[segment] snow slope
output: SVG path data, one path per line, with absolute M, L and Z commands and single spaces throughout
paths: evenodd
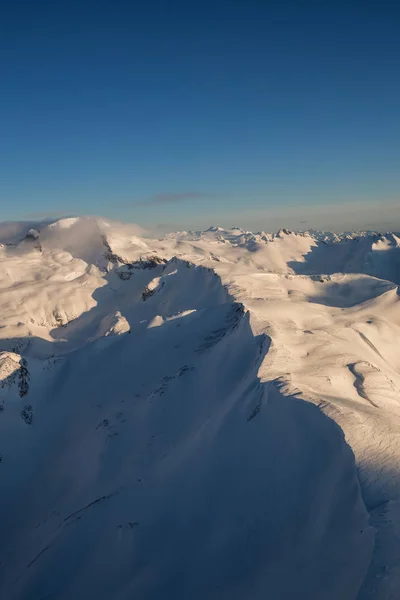
M 353 600 L 397 598 L 400 581 L 399 540 L 400 514 L 399 437 L 400 343 L 400 242 L 396 234 L 329 235 L 315 232 L 298 234 L 283 230 L 274 235 L 213 227 L 205 232 L 180 232 L 157 239 L 145 238 L 136 227 L 124 226 L 101 219 L 65 219 L 24 233 L 0 249 L 0 474 L 1 480 L 0 597 L 31 600 L 48 598 L 145 599 L 283 599 Z

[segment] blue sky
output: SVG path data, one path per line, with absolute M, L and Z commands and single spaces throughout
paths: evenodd
M 400 10 L 394 3 L 344 2 L 219 1 L 215 2 L 107 1 L 16 1 L 2 4 L 0 16 L 0 220 L 72 214 L 97 214 L 159 228 L 200 227 L 214 223 L 249 227 L 268 229 L 272 226 L 345 228 L 347 212 L 360 227 L 393 224 L 399 230 L 400 88 Z

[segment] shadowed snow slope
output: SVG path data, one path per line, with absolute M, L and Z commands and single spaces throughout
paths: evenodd
M 0 597 L 19 600 L 66 599 L 126 600 L 249 599 L 360 600 L 397 598 L 400 581 L 399 539 L 400 379 L 399 239 L 393 234 L 342 235 L 248 232 L 238 228 L 174 233 L 160 239 L 141 238 L 137 228 L 91 218 L 73 219 L 38 226 L 17 244 L 0 246 L 0 476 L 1 480 Z

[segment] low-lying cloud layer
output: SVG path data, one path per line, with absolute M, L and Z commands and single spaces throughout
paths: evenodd
M 148 201 L 148 203 L 153 204 L 166 204 L 171 203 L 184 202 L 197 199 L 203 198 L 207 195 L 201 192 L 187 191 L 188 192 L 170 193 L 163 193 L 157 194 L 151 197 Z

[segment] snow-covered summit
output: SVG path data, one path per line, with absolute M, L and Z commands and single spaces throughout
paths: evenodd
M 0 596 L 6 598 L 80 598 L 83 594 L 100 600 L 138 598 L 204 599 L 315 598 L 322 600 L 389 600 L 400 585 L 397 555 L 397 524 L 400 519 L 399 435 L 400 346 L 400 240 L 397 234 L 302 232 L 251 232 L 237 227 L 175 232 L 157 239 L 133 226 L 93 217 L 73 217 L 48 223 L 0 226 L 0 384 L 0 459 L 2 536 L 0 542 Z

